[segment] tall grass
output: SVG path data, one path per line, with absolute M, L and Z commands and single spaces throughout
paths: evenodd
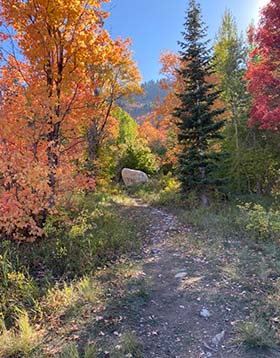
M 27 243 L 20 245 L 7 241 L 0 242 L 0 315 L 3 319 L 3 328 L 0 340 L 0 355 L 7 358 L 18 352 L 24 356 L 29 353 L 36 342 L 37 335 L 29 321 L 34 322 L 44 322 L 44 318 L 57 317 L 63 314 L 79 301 L 83 302 L 94 303 L 100 293 L 91 275 L 96 269 L 116 260 L 122 255 L 137 251 L 140 246 L 140 239 L 135 234 L 136 224 L 127 214 L 129 210 L 129 200 L 124 205 L 121 200 L 114 201 L 111 195 L 100 193 L 77 198 L 75 206 L 66 212 L 59 212 L 47 220 L 45 227 L 45 237 L 34 243 Z M 26 313 L 18 316 L 18 310 Z
M 27 312 L 22 311 L 19 315 L 16 324 L 16 328 L 8 330 L 5 327 L 4 323 L 2 321 L 2 333 L 0 336 L 0 358 L 7 358 L 17 356 L 29 358 L 32 350 L 38 345 L 40 338 L 39 334 L 30 324 Z

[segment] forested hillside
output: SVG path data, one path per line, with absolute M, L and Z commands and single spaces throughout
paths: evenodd
M 147 82 L 144 82 L 141 86 L 143 93 L 142 95 L 133 96 L 127 99 L 120 99 L 118 102 L 121 108 L 122 108 L 132 116 L 137 122 L 141 122 L 141 117 L 151 112 L 155 105 L 157 101 L 161 101 L 165 96 L 167 91 L 161 87 L 160 80 L 154 81 L 156 80 L 151 80 Z

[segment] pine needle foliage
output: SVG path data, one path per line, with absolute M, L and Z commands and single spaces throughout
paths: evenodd
M 207 29 L 202 19 L 200 5 L 194 0 L 190 0 L 188 9 L 186 13 L 183 36 L 183 41 L 178 43 L 181 48 L 180 55 L 181 65 L 178 71 L 184 83 L 184 88 L 182 92 L 177 94 L 181 102 L 180 106 L 174 109 L 174 116 L 178 119 L 176 123 L 179 129 L 178 140 L 180 149 L 178 156 L 179 166 L 178 170 L 183 192 L 187 192 L 190 190 L 195 190 L 199 192 L 204 203 L 207 204 L 207 190 L 210 185 L 217 184 L 217 180 L 212 175 L 220 155 L 217 150 L 213 150 L 213 145 L 222 138 L 220 131 L 225 122 L 218 117 L 224 112 L 224 109 L 215 106 L 216 100 L 218 99 L 220 92 L 216 90 L 214 82 L 209 80 L 213 74 L 211 49 L 209 49 L 209 41 L 205 40 Z

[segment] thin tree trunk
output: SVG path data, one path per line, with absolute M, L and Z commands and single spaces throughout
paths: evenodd
M 238 111 L 235 105 L 235 103 L 232 103 L 233 124 L 234 125 L 235 135 L 235 146 L 237 162 L 237 174 L 236 172 L 237 178 L 237 186 L 239 193 L 241 190 L 241 184 L 240 165 L 240 156 L 239 135 L 238 126 L 239 122 L 238 117 Z
M 209 203 L 208 197 L 204 188 L 203 188 L 202 192 L 200 196 L 201 200 L 201 203 L 203 207 L 207 207 Z M 200 167 L 199 170 L 200 170 L 201 178 L 204 179 L 206 178 L 205 168 L 204 167 Z
M 55 205 L 55 198 L 56 176 L 56 171 L 58 164 L 58 156 L 56 152 L 59 142 L 60 123 L 56 123 L 53 128 L 53 131 L 48 134 L 48 141 L 50 144 L 48 148 L 47 147 L 48 167 L 48 183 L 51 190 L 51 193 L 49 199 L 49 208 L 52 209 Z
M 97 158 L 97 155 L 99 147 L 98 131 L 95 124 L 94 123 L 90 126 L 87 137 L 88 149 L 88 169 L 92 172 L 96 169 L 94 163 L 94 162 Z
M 201 195 L 201 202 L 203 207 L 208 207 L 209 205 L 209 201 L 208 197 L 204 191 Z

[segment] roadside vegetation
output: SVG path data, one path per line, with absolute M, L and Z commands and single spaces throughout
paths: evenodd
M 42 343 L 47 330 L 54 330 L 62 319 L 67 327 L 67 322 L 78 313 L 86 315 L 89 306 L 94 307 L 101 303 L 106 305 L 106 297 L 103 286 L 94 275 L 102 275 L 103 270 L 112 267 L 113 271 L 118 269 L 118 262 L 126 262 L 127 257 L 135 255 L 140 252 L 142 242 L 137 228 L 140 218 L 134 217 L 129 208 L 131 200 L 120 193 L 110 194 L 91 194 L 81 200 L 77 197 L 77 208 L 68 212 L 63 211 L 60 215 L 52 217 L 45 227 L 46 232 L 45 237 L 34 244 L 31 251 L 29 244 L 18 244 L 5 240 L 1 242 L 0 252 L 1 266 L 1 322 L 0 357 L 10 357 L 19 356 L 30 357 L 32 352 Z M 65 335 L 67 330 L 75 332 L 75 325 L 71 324 L 69 328 L 65 327 Z

